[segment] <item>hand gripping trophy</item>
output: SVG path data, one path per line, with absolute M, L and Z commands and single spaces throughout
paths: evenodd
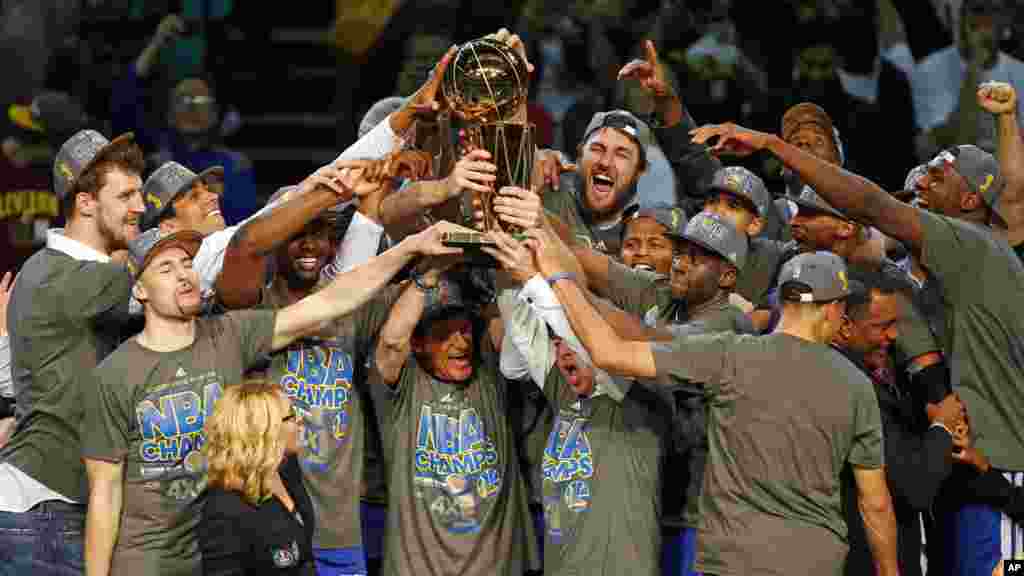
M 527 99 L 529 77 L 526 62 L 518 52 L 504 43 L 488 38 L 474 40 L 460 46 L 448 65 L 442 86 L 442 93 L 451 111 L 467 124 L 464 130 L 466 146 L 486 150 L 497 167 L 496 180 L 488 192 L 471 192 L 472 196 L 464 199 L 464 206 L 476 199 L 483 214 L 484 231 L 500 229 L 513 235 L 522 231 L 514 227 L 500 222 L 494 211 L 493 201 L 497 192 L 507 185 L 530 189 L 533 170 L 535 125 L 511 120 Z M 472 248 L 493 243 L 484 233 L 450 233 L 445 239 L 446 244 Z

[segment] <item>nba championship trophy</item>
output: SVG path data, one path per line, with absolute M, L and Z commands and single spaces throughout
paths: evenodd
M 450 110 L 464 122 L 465 143 L 470 149 L 479 148 L 487 151 L 497 168 L 496 179 L 489 192 L 466 194 L 463 200 L 463 207 L 470 206 L 468 213 L 472 213 L 473 199 L 477 200 L 483 213 L 483 226 L 486 231 L 499 229 L 512 234 L 522 232 L 515 227 L 502 224 L 495 215 L 493 201 L 501 187 L 510 186 L 530 189 L 534 155 L 534 125 L 509 121 L 526 101 L 529 81 L 526 62 L 516 51 L 502 43 L 484 38 L 462 44 L 449 63 L 442 86 L 442 92 Z M 443 241 L 448 245 L 470 248 L 493 244 L 483 233 L 450 233 Z

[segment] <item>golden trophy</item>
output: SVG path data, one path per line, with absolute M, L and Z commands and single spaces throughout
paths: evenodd
M 498 229 L 514 234 L 522 231 L 500 222 L 494 211 L 493 202 L 499 190 L 507 185 L 530 189 L 535 151 L 535 128 L 532 124 L 510 121 L 527 99 L 529 79 L 526 62 L 520 54 L 505 44 L 483 37 L 460 46 L 448 65 L 442 86 L 442 93 L 451 111 L 464 122 L 465 146 L 486 150 L 497 168 L 496 179 L 489 192 L 465 194 L 463 200 L 463 214 L 472 214 L 475 198 L 483 213 L 483 226 L 486 231 Z M 469 248 L 494 244 L 484 233 L 452 233 L 445 237 L 444 244 Z

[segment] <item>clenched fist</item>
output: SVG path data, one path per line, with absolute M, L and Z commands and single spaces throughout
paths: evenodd
M 1014 87 L 1008 83 L 992 81 L 983 83 L 979 86 L 977 93 L 977 100 L 979 105 L 985 110 L 993 114 L 998 115 L 1012 113 L 1016 113 L 1017 107 L 1017 96 Z

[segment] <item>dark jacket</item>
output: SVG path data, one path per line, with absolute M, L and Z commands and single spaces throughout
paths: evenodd
M 914 413 L 915 404 L 908 394 L 900 392 L 899 387 L 880 381 L 866 369 L 862 361 L 853 354 L 841 351 L 873 380 L 878 398 L 883 429 L 887 481 L 892 497 L 898 532 L 898 555 L 901 574 L 908 576 L 921 575 L 920 559 L 921 550 L 920 514 L 929 510 L 942 484 L 952 473 L 952 436 L 940 427 L 921 427 Z M 844 474 L 845 493 L 844 504 L 849 530 L 850 549 L 845 569 L 845 575 L 873 574 L 873 562 L 857 500 L 852 470 L 848 467 Z

